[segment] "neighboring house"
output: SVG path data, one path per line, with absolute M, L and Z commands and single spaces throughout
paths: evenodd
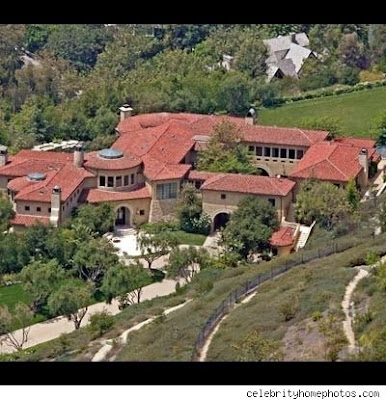
M 97 204 L 103 202 L 110 202 L 116 210 L 116 225 L 137 227 L 146 221 L 154 222 L 174 218 L 180 191 L 184 182 L 193 182 L 202 193 L 203 209 L 211 216 L 213 229 L 223 226 L 242 198 L 252 195 L 268 200 L 277 210 L 282 227 L 292 228 L 277 234 L 272 238 L 279 253 L 288 252 L 294 245 L 297 233 L 296 226 L 289 226 L 286 220 L 291 221 L 293 213 L 289 213 L 298 181 L 311 177 L 345 185 L 350 177 L 354 177 L 363 190 L 367 184 L 370 161 L 376 162 L 380 159 L 375 150 L 375 142 L 371 140 L 348 138 L 328 141 L 329 132 L 257 125 L 257 112 L 250 108 L 245 118 L 241 118 L 183 113 L 156 113 L 133 116 L 131 107 L 127 105 L 121 107 L 121 120 L 116 129 L 119 136 L 111 148 L 87 153 L 79 143 L 73 153 L 23 150 L 14 156 L 8 156 L 7 148 L 0 145 L 0 190 L 13 201 L 16 214 L 12 222 L 15 229 L 20 229 L 38 222 L 57 226 L 70 216 L 73 209 L 84 203 Z M 225 119 L 234 123 L 241 134 L 241 141 L 252 152 L 254 165 L 263 173 L 259 176 L 203 172 L 194 169 L 198 153 L 204 149 L 214 132 L 213 127 Z
M 280 36 L 262 41 L 268 47 L 268 57 L 266 61 L 267 67 L 267 81 L 269 82 L 275 78 L 280 79 L 287 76 L 289 77 L 296 78 L 300 77 L 302 67 L 305 60 L 311 58 L 316 58 L 317 54 L 308 48 L 309 44 L 309 39 L 305 33 L 292 33 L 286 36 Z

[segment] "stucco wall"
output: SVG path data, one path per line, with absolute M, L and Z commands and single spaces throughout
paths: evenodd
M 18 214 L 25 215 L 29 215 L 46 217 L 50 217 L 50 213 L 48 210 L 51 206 L 51 204 L 47 202 L 24 201 L 23 201 L 20 200 L 16 202 L 16 211 Z M 24 206 L 29 206 L 30 210 L 26 211 Z M 37 206 L 41 208 L 41 212 L 36 211 Z
M 141 172 L 140 174 L 141 167 L 139 166 L 134 168 L 116 171 L 107 170 L 103 170 L 89 169 L 92 173 L 96 175 L 94 187 L 98 186 L 104 190 L 121 191 L 125 191 L 135 186 L 139 183 L 143 183 L 143 178 Z M 120 176 L 122 177 L 122 186 L 118 187 L 107 187 L 107 177 L 114 177 L 114 186 L 115 184 L 115 179 Z M 99 176 L 106 176 L 106 186 L 99 186 Z M 125 174 L 129 176 L 129 185 L 123 187 L 124 179 Z M 134 174 L 134 181 L 135 182 L 131 183 L 131 174 Z
M 130 211 L 130 225 L 134 224 L 135 228 L 149 220 L 150 208 L 151 199 L 134 199 L 136 200 L 131 200 L 112 202 L 110 203 L 114 206 L 115 210 L 123 206 L 128 208 Z M 144 210 L 146 214 L 142 215 L 139 214 L 140 210 Z
M 239 202 L 246 197 L 251 196 L 247 194 L 228 192 L 224 192 L 208 190 L 202 190 L 203 206 L 203 211 L 208 214 L 209 214 L 212 219 L 220 212 L 232 212 L 237 209 Z M 275 199 L 275 207 L 277 210 L 279 219 L 281 220 L 283 216 L 285 217 L 291 202 L 292 196 L 290 192 L 286 197 L 276 196 L 268 196 L 260 195 L 255 197 L 257 197 L 268 200 L 269 199 Z M 222 193 L 226 194 L 226 199 L 221 199 L 221 195 Z

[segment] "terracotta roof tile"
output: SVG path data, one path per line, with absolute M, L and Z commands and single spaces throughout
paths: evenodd
M 191 168 L 191 164 L 168 164 L 161 162 L 156 159 L 148 156 L 143 157 L 144 166 L 144 170 L 143 172 L 146 178 L 152 181 L 168 180 L 173 179 L 181 179 L 185 177 L 188 172 Z
M 218 176 L 218 173 L 213 172 L 201 171 L 195 170 L 191 170 L 190 172 L 189 170 L 188 179 L 191 180 L 200 180 L 204 181 L 214 176 Z
M 314 178 L 324 180 L 346 182 L 351 178 L 355 178 L 363 168 L 359 163 L 358 156 L 360 151 L 365 143 L 371 145 L 373 141 L 369 141 L 358 139 L 349 139 L 334 141 L 326 141 L 314 144 L 306 153 L 293 170 L 289 176 L 296 178 Z M 369 159 L 375 154 L 375 148 L 367 147 Z
M 295 182 L 284 178 L 276 178 L 261 176 L 238 174 L 219 174 L 215 176 L 208 178 L 201 187 L 202 190 L 209 190 L 235 192 L 249 194 L 280 196 L 287 196 L 289 192 L 293 189 Z
M 98 189 L 85 189 L 82 194 L 82 200 L 91 203 L 95 203 L 113 201 L 121 201 L 128 200 L 141 199 L 152 198 L 148 188 L 144 186 L 131 191 L 116 192 Z
M 290 227 L 281 227 L 279 230 L 273 233 L 270 239 L 270 244 L 275 247 L 288 246 L 293 244 L 295 239 L 293 235 L 294 235 L 295 229 L 294 229 Z
M 46 225 L 50 224 L 50 218 L 48 217 L 32 216 L 28 215 L 16 214 L 14 218 L 10 221 L 12 225 L 25 226 L 29 226 L 33 225 L 37 223 L 41 223 Z

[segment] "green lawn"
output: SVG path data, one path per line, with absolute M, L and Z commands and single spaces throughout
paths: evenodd
M 182 244 L 193 245 L 198 246 L 202 246 L 206 238 L 206 236 L 205 235 L 189 233 L 188 233 L 181 230 L 179 231 L 173 231 L 173 233 L 180 242 Z
M 259 123 L 265 125 L 290 126 L 298 126 L 303 119 L 310 117 L 315 117 L 330 116 L 339 119 L 342 132 L 345 136 L 372 137 L 370 130 L 373 126 L 373 120 L 378 114 L 386 109 L 386 87 L 381 87 L 372 89 L 351 93 L 308 100 L 303 100 L 272 109 L 262 109 L 259 115 Z

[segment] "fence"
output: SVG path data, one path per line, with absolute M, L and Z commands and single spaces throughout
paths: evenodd
M 297 260 L 289 261 L 282 266 L 275 268 L 272 267 L 270 271 L 259 275 L 255 278 L 247 281 L 238 288 L 229 294 L 215 310 L 205 323 L 200 332 L 195 342 L 193 351 L 191 361 L 198 361 L 203 347 L 206 343 L 207 339 L 221 319 L 228 313 L 235 303 L 237 303 L 257 289 L 261 284 L 282 274 L 295 267 L 319 258 L 325 257 L 337 253 L 342 252 L 360 243 L 360 239 L 353 238 L 353 240 L 347 241 L 340 240 L 332 241 L 331 246 L 324 248 L 311 251 L 302 250 L 297 253 Z

